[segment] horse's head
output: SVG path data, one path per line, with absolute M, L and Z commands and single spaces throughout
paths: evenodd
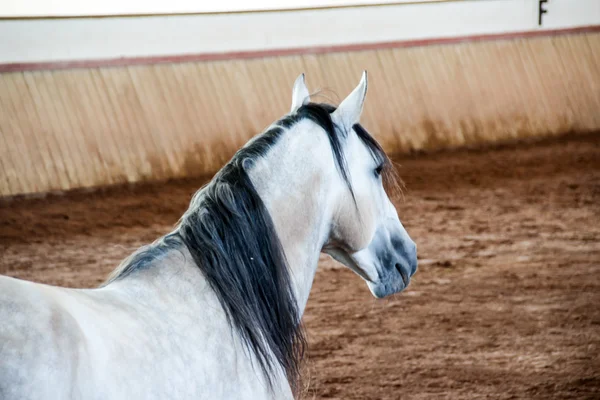
M 404 290 L 408 285 L 411 277 L 417 269 L 417 253 L 416 246 L 401 223 L 396 209 L 390 200 L 385 188 L 384 181 L 394 173 L 392 164 L 376 141 L 359 124 L 367 89 L 367 76 L 365 71 L 359 84 L 331 114 L 332 121 L 343 137 L 341 152 L 345 160 L 346 170 L 338 174 L 334 184 L 330 186 L 333 217 L 329 238 L 322 250 L 354 271 L 364 279 L 374 296 L 381 298 Z M 292 111 L 307 103 L 310 96 L 302 74 L 296 81 L 294 86 Z

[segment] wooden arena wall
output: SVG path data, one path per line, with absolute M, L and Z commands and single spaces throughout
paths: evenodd
M 369 71 L 369 87 L 363 123 L 390 153 L 410 152 L 600 130 L 600 31 L 593 28 L 537 36 L 481 38 L 462 42 L 396 43 L 319 51 L 310 49 L 288 54 L 269 53 L 218 60 L 177 59 L 157 64 L 74 66 L 67 68 L 4 70 L 0 75 L 0 196 L 67 190 L 78 188 L 213 174 L 245 142 L 287 112 L 290 106 L 291 86 L 298 74 L 305 72 L 309 89 L 320 92 L 318 100 L 336 103 L 357 84 L 362 70 Z

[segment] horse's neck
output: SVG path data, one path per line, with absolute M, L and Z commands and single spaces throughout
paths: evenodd
M 268 153 L 264 159 L 256 163 L 249 173 L 252 181 L 272 218 L 289 265 L 300 313 L 303 313 L 312 285 L 322 247 L 327 237 L 331 221 L 327 186 L 331 177 L 322 171 L 336 171 L 327 137 L 321 132 L 305 130 L 301 121 L 289 132 L 284 133 L 277 143 Z

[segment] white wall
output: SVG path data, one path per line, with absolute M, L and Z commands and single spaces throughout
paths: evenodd
M 244 13 L 98 18 L 14 19 L 0 20 L 0 64 L 108 59 L 127 57 L 162 56 L 303 48 L 457 37 L 600 25 L 600 0 L 550 0 L 544 5 L 548 12 L 543 18 L 543 25 L 538 27 L 538 0 L 472 0 L 339 8 Z M 331 3 L 341 3 L 341 0 L 331 0 Z M 8 0 L 16 5 L 18 0 Z
M 441 0 L 282 0 L 229 0 L 209 1 L 187 0 L 172 0 L 168 1 L 160 0 L 97 0 L 93 1 L 69 0 L 4 0 L 0 5 L 0 17 L 53 17 L 76 16 L 127 15 L 171 14 L 192 13 L 241 12 L 249 11 L 280 10 L 316 8 L 343 7 L 361 5 L 367 5 L 409 3 L 439 1 Z

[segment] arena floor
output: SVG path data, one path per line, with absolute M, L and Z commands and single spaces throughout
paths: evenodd
M 309 399 L 515 399 L 600 399 L 600 133 L 492 149 L 468 150 L 398 158 L 406 187 L 404 199 L 397 202 L 402 221 L 419 247 L 420 267 L 407 291 L 385 300 L 375 300 L 360 277 L 323 256 L 305 315 L 310 347 L 306 378 Z M 129 252 L 167 232 L 185 210 L 191 194 L 203 183 L 200 179 L 160 184 L 115 188 L 30 199 L 0 200 L 0 274 L 71 287 L 95 287 Z

